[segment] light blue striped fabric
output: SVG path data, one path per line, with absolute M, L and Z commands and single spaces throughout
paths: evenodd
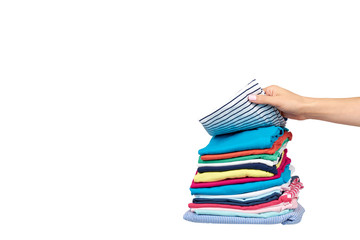
M 232 211 L 209 210 L 199 208 L 194 210 L 196 214 L 201 215 L 208 215 L 227 216 L 234 216 L 245 217 L 262 218 L 266 218 L 270 217 L 284 215 L 294 210 L 287 209 L 279 212 L 270 211 L 272 212 L 256 213 L 248 213 Z
M 193 222 L 204 223 L 227 224 L 278 224 L 280 223 L 284 225 L 295 224 L 300 222 L 305 211 L 305 209 L 298 203 L 298 207 L 293 211 L 283 215 L 266 218 L 255 218 L 226 216 L 206 215 L 199 215 L 190 211 L 190 210 L 185 213 L 183 217 L 185 220 Z
M 263 105 L 252 103 L 248 101 L 248 96 L 252 94 L 265 94 L 255 79 L 247 84 L 243 89 L 238 92 L 234 98 L 215 111 L 199 120 L 207 132 L 212 136 L 234 132 L 242 130 L 245 130 L 268 126 L 279 126 L 284 127 L 286 123 L 286 119 L 282 117 L 279 111 L 275 107 L 268 105 Z

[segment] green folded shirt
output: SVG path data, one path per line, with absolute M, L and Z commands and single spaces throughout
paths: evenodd
M 255 159 L 263 159 L 273 161 L 277 161 L 281 155 L 282 151 L 283 152 L 285 144 L 290 140 L 286 139 L 283 143 L 281 147 L 273 154 L 259 154 L 244 156 L 232 158 L 217 160 L 205 160 L 207 161 L 201 160 L 201 156 L 199 156 L 198 163 L 224 163 L 228 162 L 241 161 Z

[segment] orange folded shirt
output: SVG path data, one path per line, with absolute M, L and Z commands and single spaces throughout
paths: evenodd
M 274 143 L 272 147 L 267 149 L 257 149 L 249 150 L 219 154 L 213 154 L 203 155 L 201 156 L 201 160 L 215 160 L 232 158 L 244 156 L 260 154 L 273 154 L 279 149 L 280 149 L 286 139 L 289 139 L 289 142 L 292 138 L 292 133 L 287 131 L 285 131 L 283 135 L 278 138 Z

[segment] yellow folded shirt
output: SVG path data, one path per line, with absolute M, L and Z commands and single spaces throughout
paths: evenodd
M 228 179 L 238 178 L 253 177 L 270 177 L 274 176 L 274 174 L 266 171 L 255 169 L 236 169 L 238 170 L 233 170 L 218 172 L 211 172 L 197 173 L 194 177 L 194 182 L 211 182 L 223 180 Z
M 282 153 L 279 161 L 276 165 L 277 170 L 280 166 L 284 156 L 284 152 L 282 152 Z

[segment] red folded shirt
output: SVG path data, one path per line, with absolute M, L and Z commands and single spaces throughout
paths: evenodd
M 289 190 L 283 192 L 281 196 L 277 199 L 269 202 L 259 204 L 248 206 L 242 206 L 226 204 L 208 203 L 190 203 L 188 204 L 189 208 L 208 208 L 206 207 L 212 208 L 210 207 L 219 208 L 226 208 L 244 210 L 255 210 L 276 205 L 283 203 L 291 203 L 293 200 L 298 198 L 299 191 L 303 188 L 303 184 L 300 182 L 298 178 L 297 178 L 288 186 Z
M 284 202 L 278 199 L 279 200 L 275 200 L 268 202 L 264 203 L 250 206 L 242 206 L 223 204 L 219 204 L 201 203 L 202 204 L 196 203 L 190 203 L 188 204 L 189 208 L 195 209 L 204 208 L 224 208 L 229 209 L 248 210 L 255 210 L 263 208 L 268 207 L 274 206 L 279 204 L 284 203 Z M 289 204 L 289 202 L 286 202 L 286 204 Z
M 272 147 L 267 149 L 257 149 L 249 150 L 219 154 L 215 154 L 203 155 L 201 156 L 201 160 L 215 160 L 233 158 L 243 156 L 253 155 L 262 154 L 273 154 L 279 149 L 280 149 L 286 139 L 289 139 L 290 142 L 292 138 L 292 133 L 287 131 L 285 131 L 283 135 L 278 138 L 274 143 Z

